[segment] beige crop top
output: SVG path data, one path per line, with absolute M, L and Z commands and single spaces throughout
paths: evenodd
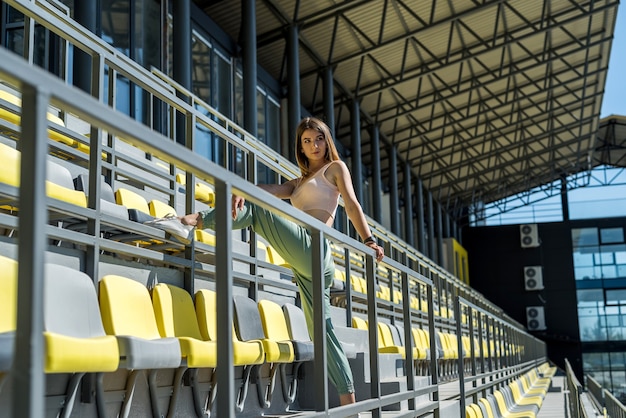
M 332 162 L 320 169 L 311 177 L 299 183 L 292 193 L 290 199 L 293 206 L 303 211 L 316 210 L 323 210 L 329 213 L 334 219 L 338 203 L 338 199 L 340 194 L 338 188 L 325 177 L 325 173 Z

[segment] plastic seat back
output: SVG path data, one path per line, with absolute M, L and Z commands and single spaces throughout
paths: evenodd
M 258 307 L 261 317 L 264 332 L 266 337 L 269 339 L 277 341 L 288 341 L 291 339 L 283 311 L 277 303 L 269 300 L 260 300 L 258 303 Z
M 290 339 L 294 341 L 311 341 L 307 325 L 306 318 L 302 309 L 291 303 L 287 303 L 283 305 L 283 310 L 287 323 Z
M 148 202 L 149 214 L 157 218 L 162 218 L 168 215 L 176 215 L 176 211 L 173 207 L 168 204 L 158 200 L 154 199 Z
M 125 188 L 118 188 L 115 194 L 116 203 L 120 205 L 124 205 L 129 209 L 134 209 L 139 211 L 147 215 L 151 214 L 150 213 L 146 199 L 142 196 L 137 193 Z
M 366 320 L 360 317 L 354 316 L 352 318 L 352 327 L 358 329 L 367 331 L 368 329 L 368 325 Z
M 0 371 L 6 371 L 10 369 L 14 356 L 14 346 L 16 323 L 17 282 L 18 266 L 17 261 L 0 255 L 0 354 Z
M 52 373 L 111 371 L 117 370 L 119 362 L 119 351 L 116 337 L 106 335 L 102 322 L 94 283 L 89 276 L 77 270 L 60 265 L 45 263 L 44 288 L 44 337 L 46 341 L 46 371 Z
M 234 296 L 234 305 L 236 328 L 237 333 L 240 340 L 245 341 L 265 338 L 263 327 L 257 305 L 255 301 L 245 296 Z
M 184 289 L 168 284 L 160 283 L 153 288 L 152 295 L 153 305 L 160 335 L 164 337 L 187 337 L 199 340 L 203 340 L 196 317 L 196 313 L 191 295 Z
M 21 157 L 19 151 L 7 145 L 0 143 L 0 163 L 2 167 L 0 171 L 0 182 L 15 187 L 19 187 L 20 181 L 20 161 Z
M 157 325 L 148 289 L 143 284 L 131 279 L 115 275 L 106 275 L 99 281 L 99 300 L 102 313 L 103 325 L 108 335 L 123 335 L 134 336 L 150 340 L 161 338 Z

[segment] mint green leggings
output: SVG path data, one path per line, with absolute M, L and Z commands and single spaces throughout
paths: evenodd
M 312 337 L 314 332 L 313 315 L 312 264 L 311 255 L 311 236 L 307 229 L 293 222 L 276 215 L 269 211 L 252 203 L 246 202 L 243 209 L 239 211 L 237 217 L 233 222 L 232 229 L 241 229 L 251 226 L 255 232 L 264 238 L 283 258 L 291 266 L 300 292 L 303 311 L 305 315 L 309 333 Z M 340 395 L 354 393 L 353 378 L 347 358 L 340 343 L 335 334 L 330 315 L 330 286 L 334 277 L 335 267 L 327 239 L 325 240 L 323 273 L 325 280 L 324 302 L 326 322 L 328 376 Z M 213 208 L 199 213 L 204 228 L 214 229 L 215 223 L 215 217 Z

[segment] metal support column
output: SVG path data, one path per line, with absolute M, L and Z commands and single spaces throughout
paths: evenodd
M 437 238 L 436 242 L 437 246 L 437 256 L 435 260 L 440 266 L 443 262 L 443 228 L 442 223 L 443 225 L 442 218 L 443 216 L 441 204 L 437 201 L 435 204 L 435 208 L 436 230 Z
M 426 241 L 426 237 L 424 225 L 425 214 L 424 211 L 424 200 L 423 183 L 421 179 L 417 179 L 416 188 L 416 208 L 417 230 L 417 250 L 427 255 Z
M 427 240 L 428 247 L 427 252 L 427 256 L 433 260 L 435 260 L 435 226 L 433 204 L 433 199 L 432 192 L 428 191 L 426 196 L 427 200 L 427 226 Z
M 561 177 L 561 201 L 563 221 L 568 221 L 570 220 L 569 213 L 569 207 L 567 187 L 567 181 L 566 177 Z
M 325 121 L 328 126 L 332 136 L 334 139 L 336 135 L 335 128 L 335 119 L 334 96 L 334 80 L 334 72 L 331 67 L 327 67 L 324 71 L 323 98 Z
M 372 172 L 372 212 L 373 219 L 382 224 L 382 201 L 381 197 L 382 187 L 381 175 L 380 152 L 380 133 L 378 125 L 374 125 L 371 134 L 371 150 Z
M 174 1 L 172 6 L 173 24 L 173 77 L 175 81 L 188 90 L 192 90 L 191 49 L 191 24 L 190 1 Z M 184 115 L 178 114 L 176 121 L 176 142 L 182 144 L 186 144 L 186 121 Z
M 414 232 L 413 207 L 413 200 L 411 178 L 412 178 L 411 171 L 411 167 L 410 162 L 406 161 L 404 164 L 404 182 L 405 208 L 405 240 L 409 245 L 413 246 L 415 245 Z
M 359 202 L 363 202 L 363 191 L 362 184 L 363 180 L 362 171 L 362 155 L 360 112 L 360 105 L 357 99 L 353 99 L 351 103 L 351 140 L 352 144 L 351 151 L 351 161 L 353 182 L 356 196 Z
M 243 86 L 244 128 L 255 137 L 257 137 L 258 126 L 257 103 L 256 93 L 257 85 L 257 56 L 256 33 L 256 15 L 255 0 L 243 0 L 242 5 L 242 54 Z
M 389 149 L 389 179 L 390 201 L 390 224 L 392 233 L 399 236 L 400 227 L 399 206 L 398 177 L 397 173 L 398 169 L 398 165 L 397 150 L 395 146 L 391 146 Z
M 300 79 L 299 56 L 298 52 L 299 48 L 299 28 L 294 24 L 289 27 L 287 39 L 288 100 L 288 137 L 291 138 L 295 133 L 301 118 L 300 111 L 301 104 L 300 97 Z M 290 140 L 288 144 L 289 150 L 289 158 L 295 160 L 295 144 Z
M 91 75 L 92 67 L 92 58 L 75 46 L 74 50 L 73 69 L 73 81 L 75 86 L 92 95 L 92 79 Z M 75 2 L 74 11 L 74 20 L 92 32 L 97 34 L 97 17 L 98 15 L 97 0 L 84 0 Z

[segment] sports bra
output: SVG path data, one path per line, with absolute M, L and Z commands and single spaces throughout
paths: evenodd
M 301 181 L 292 193 L 290 199 L 293 206 L 303 211 L 318 210 L 323 210 L 330 214 L 334 219 L 338 203 L 338 199 L 340 194 L 337 186 L 333 184 L 324 176 L 327 169 L 333 162 L 331 162 L 320 169 L 312 176 L 305 180 Z

